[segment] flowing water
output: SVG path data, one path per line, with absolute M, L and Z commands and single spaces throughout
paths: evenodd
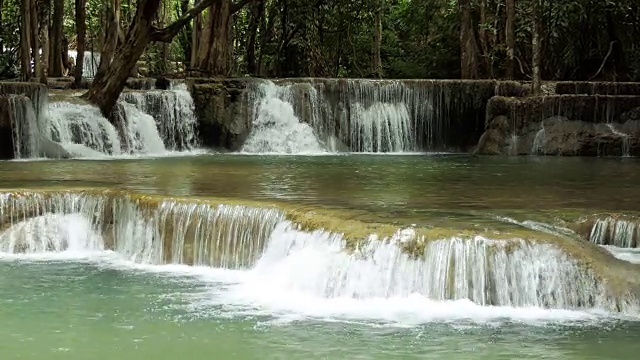
M 177 158 L 1 162 L 0 170 L 0 236 L 0 321 L 0 347 L 7 358 L 39 359 L 132 358 L 344 359 L 430 358 L 481 359 L 541 358 L 568 359 L 635 359 L 640 347 L 635 336 L 640 329 L 640 304 L 633 288 L 640 260 L 637 249 L 616 247 L 634 245 L 640 182 L 640 163 L 635 159 L 489 158 L 443 155 L 404 156 L 378 155 L 276 156 L 211 155 Z M 431 241 L 423 236 L 444 228 L 465 230 L 458 235 L 446 231 Z M 605 267 L 584 267 L 582 252 Z M 369 237 L 354 247 L 351 236 L 362 231 Z M 601 276 L 629 284 L 619 288 L 610 286 Z M 601 251 L 588 240 L 607 246 Z M 388 224 L 396 230 L 383 236 Z

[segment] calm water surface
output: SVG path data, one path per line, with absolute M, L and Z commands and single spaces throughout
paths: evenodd
M 233 288 L 251 271 L 136 266 L 116 259 L 114 254 L 104 253 L 73 259 L 0 256 L 0 353 L 3 359 L 449 359 L 638 359 L 640 323 L 634 319 L 618 319 L 606 314 L 528 310 L 496 309 L 501 316 L 486 316 L 488 309 L 461 303 L 439 304 L 456 315 L 457 321 L 437 317 L 442 310 L 426 303 L 420 322 L 403 311 L 405 305 L 389 300 L 372 300 L 357 316 L 317 310 L 332 304 L 293 303 L 291 312 L 271 312 L 239 299 Z M 215 155 L 194 157 L 92 161 L 87 160 L 19 162 L 0 162 L 0 188 L 82 187 L 97 186 L 159 194 L 189 196 L 214 196 L 275 200 L 357 210 L 391 222 L 449 220 L 462 223 L 480 221 L 498 214 L 521 213 L 529 217 L 541 210 L 640 211 L 640 161 L 634 159 L 528 158 L 475 158 L 467 156 L 378 156 L 286 157 Z

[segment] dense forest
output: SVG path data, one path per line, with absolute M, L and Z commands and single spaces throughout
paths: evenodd
M 159 76 L 169 74 L 191 76 L 338 77 L 431 78 L 494 78 L 562 80 L 604 80 L 627 81 L 640 80 L 640 0 L 282 0 L 0 0 L 0 78 L 42 79 L 64 75 L 82 77 L 82 66 L 76 67 L 68 57 L 68 50 L 78 51 L 78 63 L 84 50 L 101 54 L 100 72 L 106 73 L 110 67 L 130 71 L 131 76 Z M 125 53 L 122 58 L 131 64 L 117 63 L 116 56 Z

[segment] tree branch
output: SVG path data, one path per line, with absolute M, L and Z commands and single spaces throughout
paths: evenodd
M 231 13 L 234 14 L 239 11 L 245 6 L 248 4 L 253 2 L 256 3 L 264 1 L 265 0 L 239 0 L 239 1 L 231 5 Z
M 183 27 L 199 14 L 212 4 L 215 1 L 221 1 L 219 0 L 200 0 L 194 7 L 190 9 L 174 22 L 168 26 L 162 29 L 153 29 L 151 33 L 151 41 L 164 42 L 171 42 L 174 37 L 181 31 Z
M 212 5 L 214 1 L 221 1 L 219 0 L 202 0 L 185 13 L 178 19 L 167 27 L 160 29 L 153 29 L 151 35 L 151 41 L 162 42 L 171 42 L 174 37 L 194 18 L 208 7 Z M 261 2 L 265 0 L 240 0 L 237 2 L 232 4 L 231 9 L 232 14 L 240 11 L 243 7 L 252 2 Z

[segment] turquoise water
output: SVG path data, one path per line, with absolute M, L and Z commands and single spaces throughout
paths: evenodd
M 296 274 L 284 268 L 272 282 L 261 284 L 262 268 L 232 270 L 166 265 L 157 266 L 134 264 L 106 250 L 102 252 L 20 255 L 0 254 L 0 351 L 6 359 L 335 359 L 636 359 L 640 349 L 637 339 L 640 323 L 636 318 L 597 311 L 556 310 L 479 306 L 466 301 L 431 301 L 420 296 L 345 299 L 281 292 Z M 0 186 L 4 188 L 105 187 L 166 195 L 231 197 L 241 199 L 275 200 L 328 208 L 350 209 L 355 215 L 391 223 L 447 223 L 490 226 L 495 215 L 517 215 L 524 218 L 536 217 L 540 210 L 589 213 L 597 211 L 637 211 L 640 198 L 640 162 L 633 159 L 477 158 L 466 156 L 375 156 L 279 157 L 218 155 L 196 157 L 91 161 L 0 162 Z M 307 265 L 301 261 L 296 269 L 303 273 Z M 318 252 L 316 259 L 328 256 Z

